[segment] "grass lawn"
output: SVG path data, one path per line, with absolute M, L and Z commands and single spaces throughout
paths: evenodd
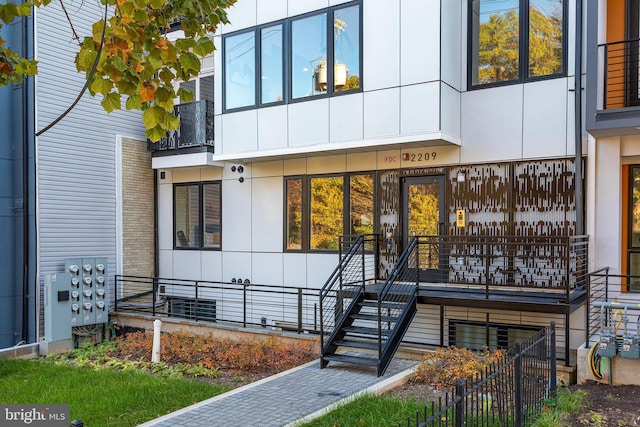
M 320 427 L 333 426 L 337 427 L 358 426 L 394 426 L 403 421 L 403 417 L 409 416 L 417 412 L 423 413 L 425 404 L 411 399 L 403 399 L 386 396 L 365 395 L 319 418 L 304 425 L 304 427 Z
M 132 370 L 117 371 L 110 369 L 93 369 L 53 364 L 34 360 L 0 360 L 0 404 L 70 404 L 70 419 L 81 419 L 86 426 L 96 427 L 109 426 L 133 426 L 227 391 L 228 387 L 187 379 L 158 377 L 142 371 Z

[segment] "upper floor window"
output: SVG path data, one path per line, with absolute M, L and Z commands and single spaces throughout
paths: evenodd
M 495 84 L 503 82 L 518 82 L 565 74 L 566 0 L 470 0 L 470 48 L 469 73 L 470 87 Z
M 213 182 L 182 184 L 174 184 L 174 249 L 221 249 L 221 182 Z
M 223 42 L 224 106 L 225 111 L 288 102 L 318 95 L 331 95 L 338 92 L 360 89 L 361 61 L 361 30 L 360 5 L 358 1 L 274 23 L 267 24 L 250 30 L 226 35 Z

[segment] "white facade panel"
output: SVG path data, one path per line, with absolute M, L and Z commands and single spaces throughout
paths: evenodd
M 307 167 L 306 174 L 311 174 L 341 173 L 346 171 L 346 155 L 335 155 L 333 156 L 312 157 L 307 160 Z
M 283 245 L 283 203 L 283 181 L 281 177 L 270 177 L 268 178 L 252 178 L 251 225 L 253 232 L 251 236 L 252 242 L 251 247 L 254 252 L 281 252 Z
M 177 251 L 173 251 L 173 274 L 172 278 L 177 278 L 189 280 L 203 280 L 201 268 L 201 257 L 199 251 L 175 250 Z
M 605 138 L 598 138 L 595 146 L 596 150 L 595 155 L 596 160 L 595 169 L 595 190 L 593 194 L 595 209 L 594 215 L 595 223 L 595 229 L 590 232 L 597 245 L 593 246 L 593 257 L 596 261 L 595 269 L 607 266 L 612 268 L 611 274 L 620 274 L 620 270 L 622 231 L 618 218 L 622 218 L 622 196 L 619 190 L 621 181 L 621 168 L 611 166 L 620 164 L 620 136 Z
M 401 62 L 400 66 L 401 76 L 401 85 L 408 85 L 436 80 L 440 79 L 440 1 L 403 0 L 401 4 L 400 26 L 401 30 L 400 46 Z
M 419 85 L 403 86 L 401 90 L 400 125 L 402 135 L 403 134 L 424 133 L 440 131 L 440 86 L 439 82 L 433 82 Z
M 222 98 L 222 68 L 222 37 L 218 35 L 213 38 L 216 49 L 214 52 L 214 69 L 219 71 L 214 73 L 214 110 L 215 118 L 217 119 L 219 114 L 221 114 L 223 105 Z M 215 123 L 214 131 L 218 131 L 218 123 Z M 219 135 L 215 135 L 215 141 L 221 141 L 216 137 Z
M 462 94 L 462 127 L 461 132 L 463 143 L 461 153 L 461 163 L 472 163 L 518 159 L 522 157 L 522 122 L 523 90 L 521 85 L 508 86 L 467 92 Z
M 575 105 L 574 77 L 569 77 L 565 79 L 567 85 L 566 89 L 567 93 L 567 121 L 566 144 L 567 149 L 566 151 L 568 156 L 575 156 Z M 587 153 L 586 138 L 583 138 L 583 153 Z M 585 100 L 583 96 L 583 112 L 584 110 L 584 104 Z M 583 80 L 583 88 L 585 83 Z
M 363 80 L 364 90 L 370 91 L 399 86 L 400 82 L 400 25 L 392 25 L 391 23 L 400 22 L 400 0 L 388 0 L 390 1 L 367 2 L 363 7 L 363 69 L 365 73 Z
M 386 137 L 399 135 L 400 131 L 400 89 L 397 87 L 393 88 L 364 93 L 364 137 L 369 138 Z
M 251 165 L 252 178 L 269 177 L 281 177 L 283 174 L 283 165 L 284 163 L 281 159 L 276 161 L 255 163 Z
M 288 0 L 288 12 L 289 16 L 293 16 L 313 11 L 319 9 L 325 8 L 329 6 L 329 0 Z
M 160 184 L 158 187 L 158 207 L 157 216 L 158 224 L 162 224 L 162 226 L 158 228 L 158 248 L 161 250 L 169 250 L 173 249 L 173 184 Z
M 453 137 L 460 138 L 461 134 L 461 93 L 445 83 L 440 83 L 441 89 L 441 129 L 443 133 Z
M 222 185 L 222 249 L 225 251 L 251 251 L 251 238 L 252 234 L 251 219 L 251 194 L 252 180 L 245 180 L 242 184 L 237 177 L 236 179 L 223 180 Z
M 330 138 L 331 142 L 360 139 L 363 139 L 363 97 L 362 93 L 357 93 L 348 95 L 334 97 L 330 99 Z
M 230 282 L 234 279 L 239 279 L 243 280 L 248 279 L 253 282 L 251 275 L 251 253 L 243 252 L 223 252 L 222 259 L 223 282 Z
M 289 115 L 288 125 L 289 131 L 289 146 L 294 147 L 305 146 L 329 142 L 329 99 L 315 100 L 290 104 L 288 109 Z
M 159 264 L 159 277 L 166 278 L 172 278 L 176 277 L 173 271 L 173 250 L 164 250 L 160 249 L 158 254 Z
M 320 289 L 326 282 L 330 275 L 336 267 L 338 263 L 338 253 L 326 254 L 309 253 L 307 257 L 307 287 L 311 288 Z
M 288 107 L 283 105 L 273 107 L 258 109 L 258 150 L 267 150 L 287 147 L 288 137 L 287 133 L 288 127 Z
M 254 26 L 257 24 L 257 4 L 258 0 L 243 0 L 235 3 L 234 5 L 227 9 L 230 24 L 221 26 L 221 33 L 223 34 Z
M 567 90 L 566 79 L 552 79 L 524 85 L 523 126 L 523 158 L 550 156 L 556 157 L 566 155 L 567 147 Z
M 271 0 L 269 1 L 259 0 L 256 1 L 257 9 L 257 24 L 259 25 L 271 22 L 285 18 L 287 16 L 287 12 L 288 0 Z
M 62 271 L 65 258 L 73 256 L 94 257 L 108 257 L 108 281 L 113 283 L 113 276 L 117 270 L 116 249 L 117 233 L 116 136 L 144 141 L 142 121 L 138 112 L 128 111 L 115 111 L 109 115 L 100 106 L 101 96 L 94 98 L 86 94 L 58 125 L 36 138 L 36 193 L 38 256 L 38 274 Z M 34 19 L 34 35 L 37 42 L 36 55 L 39 73 L 36 79 L 35 112 L 35 128 L 40 131 L 54 120 L 72 104 L 85 82 L 85 75 L 76 71 L 74 60 L 78 46 L 69 42 L 72 36 L 66 17 L 59 4 L 52 4 L 38 10 Z M 91 34 L 91 23 L 101 18 L 105 8 L 96 3 L 84 3 L 73 10 L 75 30 L 83 37 Z
M 265 253 L 253 252 L 251 261 L 252 273 L 252 283 L 266 285 L 281 286 L 283 283 L 283 253 Z
M 258 146 L 258 137 L 257 133 L 258 127 L 258 110 L 254 109 L 245 111 L 226 114 L 222 116 L 222 137 L 225 145 L 222 148 L 222 152 L 219 153 L 216 146 L 216 154 L 227 154 L 238 153 L 257 150 Z
M 441 80 L 460 92 L 462 86 L 463 35 L 467 33 L 463 30 L 466 22 L 463 18 L 463 8 L 464 2 L 456 1 L 441 1 L 441 20 L 440 24 L 441 38 Z M 443 107 L 443 112 L 447 111 Z
M 290 287 L 306 287 L 307 267 L 307 254 L 299 253 L 283 253 L 283 260 L 284 270 L 283 275 L 284 285 Z
M 222 268 L 222 251 L 201 251 L 201 279 L 206 281 L 219 282 L 223 281 Z

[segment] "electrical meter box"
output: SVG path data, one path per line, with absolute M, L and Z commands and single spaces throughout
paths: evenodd
M 635 335 L 624 335 L 623 338 L 622 349 L 621 347 L 620 355 L 625 358 L 636 359 L 640 358 L 640 346 L 638 343 L 638 337 Z
M 68 258 L 65 263 L 65 271 L 69 276 L 68 287 L 70 290 L 71 303 L 69 309 L 71 312 L 71 326 L 80 326 L 104 323 L 108 322 L 107 273 L 107 258 Z
M 600 342 L 597 354 L 602 357 L 615 357 L 617 353 L 617 347 L 616 338 L 615 334 L 612 334 L 608 332 L 602 332 L 600 335 Z
M 68 285 L 71 276 L 67 273 L 53 273 L 44 275 L 44 296 L 45 326 L 45 341 L 54 342 L 64 340 L 70 340 L 72 336 L 71 325 L 71 315 L 69 307 L 70 305 L 71 293 Z

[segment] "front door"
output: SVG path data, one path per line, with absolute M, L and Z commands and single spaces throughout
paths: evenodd
M 440 255 L 443 249 L 438 236 L 446 234 L 445 225 L 445 180 L 443 175 L 435 176 L 411 177 L 404 178 L 402 182 L 403 220 L 403 243 L 405 247 L 413 236 L 432 236 L 422 240 L 424 243 L 419 246 L 420 257 L 415 274 L 419 274 L 420 281 L 436 281 L 446 260 Z

